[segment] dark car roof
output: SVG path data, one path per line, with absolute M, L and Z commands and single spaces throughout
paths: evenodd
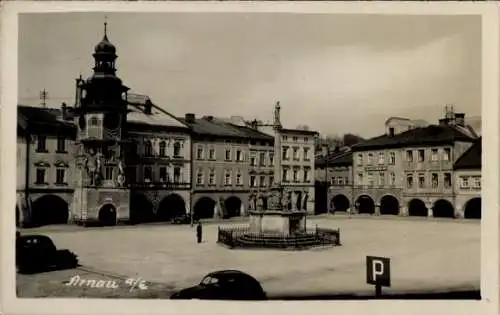
M 18 238 L 22 240 L 35 239 L 41 239 L 48 240 L 52 241 L 51 238 L 45 235 L 22 235 Z

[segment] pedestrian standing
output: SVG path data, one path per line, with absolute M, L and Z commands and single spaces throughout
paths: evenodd
M 198 222 L 196 230 L 197 236 L 197 243 L 201 243 L 202 241 L 202 227 L 201 222 Z

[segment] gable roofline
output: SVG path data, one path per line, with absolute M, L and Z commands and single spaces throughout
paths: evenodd
M 460 156 L 454 164 L 453 167 L 454 170 L 467 169 L 481 169 L 482 165 L 482 137 L 480 137 L 473 145 Z

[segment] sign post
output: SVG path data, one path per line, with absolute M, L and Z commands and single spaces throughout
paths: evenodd
M 378 298 L 382 295 L 382 286 L 386 287 L 390 287 L 390 258 L 371 256 L 366 256 L 367 278 L 367 283 L 370 284 L 375 285 L 375 297 Z

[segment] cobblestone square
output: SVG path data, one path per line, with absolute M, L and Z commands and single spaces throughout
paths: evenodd
M 391 288 L 384 288 L 384 292 L 426 292 L 452 290 L 479 290 L 480 280 L 480 221 L 415 218 L 353 217 L 330 216 L 308 218 L 307 226 L 340 228 L 342 246 L 331 248 L 297 252 L 268 250 L 230 250 L 216 244 L 218 223 L 208 223 L 204 225 L 204 243 L 196 244 L 195 228 L 188 225 L 148 225 L 85 229 L 71 226 L 49 227 L 28 232 L 42 233 L 52 237 L 58 248 L 66 248 L 78 254 L 82 266 L 99 272 L 101 274 L 85 274 L 78 269 L 63 272 L 59 271 L 30 276 L 18 275 L 18 295 L 23 296 L 48 296 L 43 287 L 49 284 L 53 287 L 68 281 L 71 276 L 78 274 L 85 278 L 99 279 L 108 275 L 118 275 L 124 278 L 137 277 L 156 283 L 163 284 L 166 291 L 159 295 L 150 294 L 150 296 L 165 297 L 174 290 L 195 284 L 208 272 L 220 269 L 236 269 L 244 271 L 258 279 L 269 296 L 319 294 L 362 294 L 372 292 L 373 288 L 366 284 L 366 271 L 365 260 L 367 255 L 390 257 L 392 284 Z M 61 295 L 99 297 L 99 289 L 82 291 L 64 291 Z M 121 297 L 116 292 L 111 295 L 102 292 L 103 297 Z M 124 293 L 124 297 L 131 297 L 130 293 Z M 245 224 L 239 222 L 227 224 Z M 51 289 L 57 296 L 57 290 Z

